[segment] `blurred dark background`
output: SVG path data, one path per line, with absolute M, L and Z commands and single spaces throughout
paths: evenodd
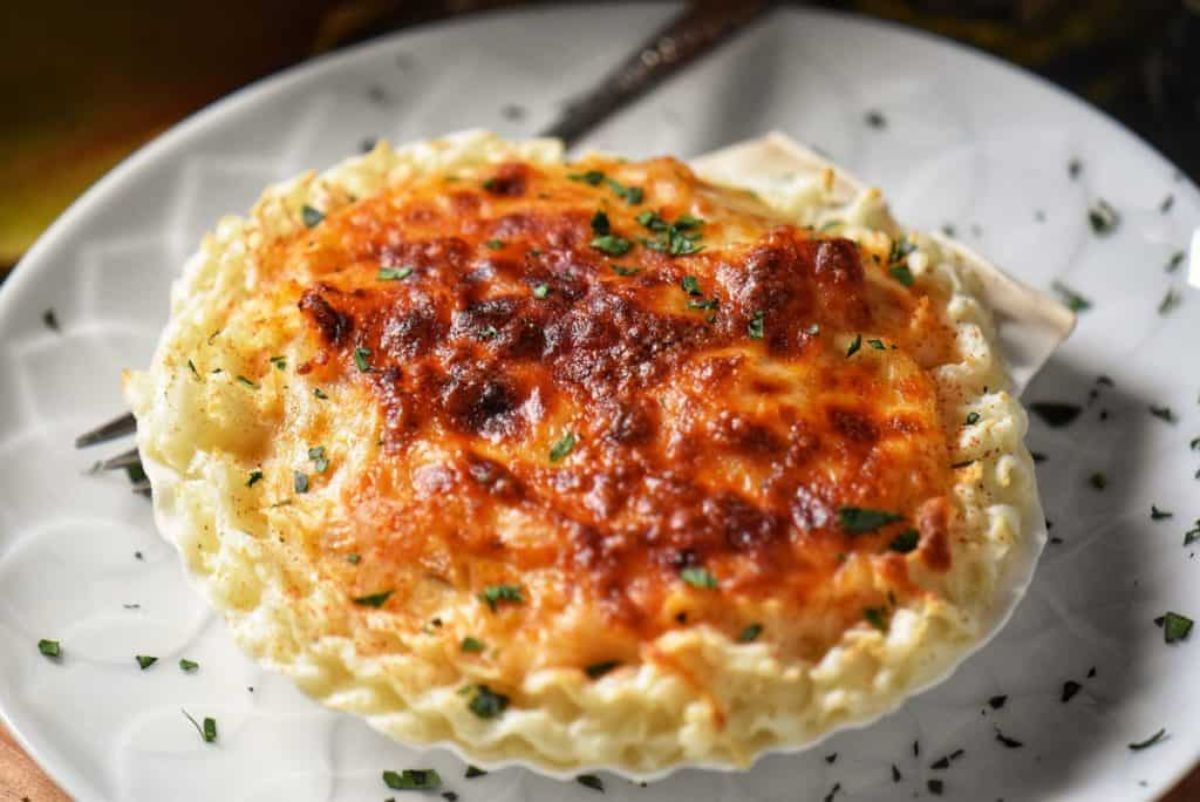
M 216 0 L 164 3 L 153 0 L 34 3 L 6 0 L 0 4 L 0 191 L 0 277 L 12 267 L 37 236 L 80 192 L 130 152 L 183 117 L 240 86 L 316 54 L 426 21 L 521 3 L 492 0 L 258 0 Z M 1044 75 L 1113 114 L 1160 149 L 1194 179 L 1200 177 L 1200 0 L 827 0 L 811 3 L 904 22 L 977 46 Z

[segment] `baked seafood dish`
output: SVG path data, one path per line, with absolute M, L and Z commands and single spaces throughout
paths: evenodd
M 223 218 L 186 266 L 172 293 L 170 318 L 150 367 L 124 377 L 159 527 L 243 649 L 320 701 L 407 743 L 449 745 L 482 766 L 515 760 L 555 774 L 602 766 L 645 778 L 679 765 L 745 767 L 764 751 L 800 748 L 841 727 L 868 722 L 944 675 L 1002 624 L 1027 582 L 1045 535 L 1022 407 L 1011 388 L 995 327 L 989 277 L 948 241 L 900 228 L 876 190 L 848 190 L 834 169 L 741 150 L 691 166 L 670 157 L 635 162 L 598 154 L 567 162 L 554 140 L 509 141 L 477 131 L 394 149 L 386 144 L 328 170 L 269 188 L 248 216 Z

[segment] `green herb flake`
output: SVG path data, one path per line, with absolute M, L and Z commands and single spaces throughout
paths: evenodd
M 362 558 L 361 554 L 357 553 L 351 553 L 346 556 L 347 562 L 352 565 L 357 565 L 361 562 Z
M 597 679 L 609 673 L 621 664 L 617 661 L 611 660 L 591 664 L 585 667 L 584 671 L 589 678 L 593 679 Z
M 1175 273 L 1183 263 L 1186 257 L 1184 250 L 1178 250 L 1171 255 L 1166 265 L 1166 272 L 1171 273 Z
M 1173 289 L 1169 289 L 1160 302 L 1157 309 L 1159 315 L 1167 315 L 1182 303 L 1182 297 Z
M 623 185 L 614 179 L 609 178 L 605 180 L 609 187 L 616 195 L 624 200 L 631 205 L 641 204 L 644 199 L 644 190 L 640 187 Z
M 383 607 L 394 592 L 395 591 L 391 589 L 386 590 L 354 598 L 352 600 L 355 605 L 369 607 L 377 609 Z
M 593 238 L 590 243 L 591 247 L 604 253 L 610 256 L 621 256 L 627 254 L 634 244 L 629 240 L 616 235 L 608 234 Z
M 178 664 L 180 669 L 181 670 L 186 673 L 194 673 L 200 668 L 199 663 L 188 659 L 180 659 Z
M 666 221 L 656 212 L 650 210 L 646 210 L 636 215 L 635 220 L 642 226 L 652 231 L 664 231 L 667 227 Z
M 321 223 L 325 218 L 325 214 L 311 206 L 305 204 L 302 208 L 301 212 L 302 220 L 305 226 L 310 229 Z
M 263 473 L 260 469 L 251 471 L 245 484 L 246 487 L 252 487 L 257 483 L 263 479 Z
M 364 347 L 357 347 L 354 351 L 354 359 L 356 366 L 360 372 L 368 372 L 372 369 L 369 361 L 371 354 L 371 349 Z
M 545 298 L 549 295 L 550 289 L 549 284 L 541 283 L 533 286 L 532 293 L 533 297 L 540 300 Z
M 867 339 L 867 343 L 873 350 L 886 350 L 886 346 L 882 340 L 877 338 Z
M 294 471 L 293 480 L 294 491 L 299 494 L 303 494 L 308 492 L 310 488 L 310 482 L 309 477 L 306 473 L 299 471 Z
M 485 649 L 485 644 L 481 641 L 471 636 L 467 636 L 462 639 L 460 646 L 461 651 L 465 653 L 482 653 Z
M 623 266 L 612 263 L 611 268 L 616 274 L 625 277 L 634 276 L 641 272 L 641 268 Z
M 1120 216 L 1116 210 L 1103 199 L 1098 199 L 1088 210 L 1088 220 L 1094 233 L 1101 236 L 1109 234 L 1116 228 L 1120 221 Z
M 1185 532 L 1183 544 L 1185 546 L 1189 546 L 1200 539 L 1200 519 L 1197 519 L 1194 524 L 1193 528 Z
M 253 389 L 258 389 L 259 385 L 255 382 L 243 375 L 236 375 L 236 381 L 246 387 Z
M 910 268 L 905 264 L 900 264 L 889 267 L 888 271 L 891 277 L 906 287 L 911 287 L 915 282 L 915 277 Z
M 320 388 L 318 387 L 313 389 L 313 394 L 317 399 L 324 400 L 328 400 L 329 396 Z
M 763 630 L 763 625 L 759 623 L 752 623 L 741 630 L 738 636 L 738 642 L 743 643 L 750 643 L 756 640 L 761 634 Z
M 605 176 L 603 172 L 596 170 L 590 170 L 583 173 L 568 174 L 569 180 L 585 183 L 593 186 L 597 186 L 604 181 Z
M 38 641 L 37 648 L 42 655 L 48 658 L 57 659 L 61 657 L 62 651 L 60 642 L 56 640 L 43 639 Z
M 378 280 L 385 281 L 395 281 L 402 280 L 410 276 L 414 272 L 414 268 L 410 266 L 397 267 L 382 267 L 378 272 Z
M 886 615 L 886 609 L 879 607 L 868 607 L 863 610 L 864 619 L 872 626 L 883 632 L 887 632 L 888 626 Z
M 1134 751 L 1139 751 L 1150 747 L 1162 741 L 1167 735 L 1165 728 L 1159 730 L 1149 737 L 1141 741 L 1129 743 L 1128 748 Z
M 521 586 L 510 584 L 487 585 L 478 597 L 486 603 L 493 612 L 497 610 L 498 606 L 502 603 L 520 604 L 524 602 Z
M 196 721 L 197 720 L 185 710 L 181 709 L 182 713 L 198 732 L 205 743 L 212 743 L 216 741 L 218 736 L 217 721 L 210 717 L 205 717 L 202 724 Z
M 1101 491 L 1107 487 L 1107 476 L 1102 472 L 1095 472 L 1089 476 L 1089 484 L 1095 489 Z
M 501 250 L 504 246 L 504 242 L 496 237 L 488 240 L 484 244 L 489 250 Z
M 1177 417 L 1171 408 L 1165 405 L 1161 406 L 1151 405 L 1149 409 L 1150 414 L 1159 419 L 1171 424 L 1177 423 Z
M 435 790 L 441 787 L 442 781 L 437 771 L 433 769 L 406 769 L 399 772 L 387 770 L 382 772 L 382 780 L 386 787 L 392 790 Z
M 716 576 L 706 569 L 701 567 L 686 567 L 680 573 L 680 577 L 683 582 L 693 587 L 701 589 L 716 589 L 718 586 L 718 580 Z
M 1150 518 L 1155 521 L 1173 518 L 1173 513 L 1169 511 L 1163 510 L 1152 504 L 1150 514 Z
M 747 333 L 750 338 L 760 340 L 764 339 L 764 312 L 760 310 L 755 312 L 747 325 Z
M 472 779 L 483 776 L 487 776 L 488 772 L 468 763 L 464 775 L 464 779 Z
M 582 774 L 575 778 L 577 783 L 583 786 L 602 793 L 604 792 L 604 787 L 601 779 L 595 775 L 589 774 Z
M 698 280 L 694 276 L 686 275 L 681 281 L 681 287 L 687 295 L 696 296 L 700 296 L 702 293 Z
M 1073 289 L 1060 281 L 1053 281 L 1051 287 L 1057 293 L 1064 304 L 1073 312 L 1080 313 L 1092 308 L 1092 304 L 1089 300 Z
M 965 421 L 965 425 L 973 425 L 979 422 L 981 418 L 980 413 L 973 411 L 966 416 Z
M 592 231 L 598 236 L 607 235 L 611 233 L 611 226 L 610 221 L 606 213 L 602 210 L 597 210 L 593 215 L 590 222 Z
M 549 458 L 551 463 L 558 463 L 567 457 L 574 449 L 578 441 L 576 435 L 572 432 L 568 432 L 551 446 L 549 453 Z
M 910 528 L 902 531 L 889 543 L 888 549 L 892 551 L 905 554 L 911 552 L 917 548 L 919 544 L 919 532 L 914 528 Z
M 190 371 L 194 377 L 198 381 L 202 381 L 201 377 L 193 361 L 189 358 L 186 363 Z
M 889 524 L 904 520 L 903 516 L 887 512 L 852 506 L 843 506 L 838 509 L 839 522 L 844 532 L 853 535 L 863 534 L 872 532 Z
M 832 219 L 820 225 L 817 230 L 820 232 L 824 232 L 832 230 L 844 225 L 843 221 L 839 219 Z
M 146 670 L 156 663 L 159 659 L 155 656 L 143 655 L 136 655 L 135 659 L 142 671 Z
M 1165 643 L 1170 644 L 1187 639 L 1193 627 L 1193 620 L 1186 616 L 1169 611 L 1155 619 L 1155 623 L 1163 629 Z
M 469 703 L 469 709 L 478 717 L 484 719 L 492 719 L 501 715 L 509 705 L 509 697 L 491 690 L 487 685 L 481 684 L 474 687 L 474 693 Z
M 323 473 L 329 468 L 329 463 L 324 446 L 316 446 L 308 449 L 308 457 L 314 464 L 314 470 L 318 473 Z
M 861 334 L 856 334 L 855 338 L 853 339 L 848 348 L 845 357 L 850 358 L 861 349 L 862 342 L 862 338 Z

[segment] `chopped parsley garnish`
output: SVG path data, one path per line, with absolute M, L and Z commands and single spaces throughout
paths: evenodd
M 1135 751 L 1139 751 L 1155 745 L 1164 739 L 1167 733 L 1164 727 L 1156 732 L 1147 739 L 1138 742 L 1128 743 L 1128 749 Z
M 1183 250 L 1180 250 L 1173 253 L 1166 266 L 1166 271 L 1169 273 L 1173 273 L 1181 266 L 1187 256 Z
M 1171 644 L 1188 638 L 1193 627 L 1193 620 L 1183 615 L 1169 611 L 1155 619 L 1155 624 L 1163 629 L 1165 643 Z
M 1102 472 L 1095 472 L 1089 476 L 1089 483 L 1095 490 L 1104 490 L 1107 486 L 1107 476 Z
M 202 725 L 184 709 L 180 709 L 182 713 L 198 732 L 205 743 L 211 743 L 215 742 L 218 736 L 217 724 L 214 718 L 208 717 L 204 717 Z
M 199 669 L 199 663 L 188 659 L 180 659 L 178 664 L 180 669 L 186 673 L 193 673 Z
M 357 553 L 351 553 L 346 556 L 346 561 L 352 565 L 357 565 L 361 562 L 362 558 L 361 554 Z
M 487 604 L 493 612 L 503 602 L 518 604 L 525 602 L 520 586 L 511 584 L 487 585 L 478 597 Z
M 743 643 L 749 643 L 754 641 L 759 637 L 763 630 L 763 625 L 758 623 L 753 623 L 742 629 L 738 636 L 738 642 Z
M 321 223 L 325 218 L 325 214 L 311 206 L 306 204 L 302 207 L 301 214 L 303 223 L 307 228 L 312 228 Z
M 621 276 L 627 277 L 636 275 L 641 272 L 641 268 L 629 267 L 614 264 L 610 266 L 614 272 Z
M 1014 749 L 1023 747 L 1023 742 L 1005 735 L 1004 735 L 997 726 L 995 729 L 995 736 L 997 741 L 1007 748 Z
M 369 360 L 371 355 L 371 349 L 364 347 L 357 347 L 354 351 L 354 359 L 356 366 L 360 372 L 369 372 L 371 368 Z
M 389 281 L 403 280 L 414 272 L 414 268 L 410 266 L 396 267 L 384 267 L 379 269 L 378 276 L 378 280 Z
M 891 277 L 906 287 L 911 287 L 915 282 L 915 277 L 909 267 L 905 264 L 900 264 L 889 267 L 888 271 Z
M 889 544 L 888 549 L 900 553 L 908 553 L 916 549 L 919 544 L 919 532 L 914 528 L 909 528 L 899 533 Z
M 819 226 L 818 231 L 823 232 L 837 228 L 845 224 L 841 219 L 833 219 L 828 221 L 827 221 Z
M 996 695 L 988 699 L 988 704 L 992 709 L 997 710 L 1003 708 L 1007 700 L 1007 695 Z
M 321 400 L 328 400 L 329 396 L 320 388 L 318 387 L 313 389 L 313 395 L 317 398 Z
M 1062 301 L 1071 311 L 1079 313 L 1089 309 L 1093 306 L 1090 301 L 1079 293 L 1062 282 L 1057 280 L 1052 283 L 1051 287 L 1060 297 Z
M 846 355 L 847 359 L 851 357 L 861 349 L 862 342 L 862 338 L 861 334 L 856 334 L 854 339 L 851 342 L 847 350 Z
M 981 418 L 980 413 L 972 411 L 966 416 L 965 421 L 965 425 L 973 425 L 977 423 Z
M 623 185 L 614 179 L 609 178 L 605 180 L 609 187 L 616 195 L 624 200 L 631 205 L 636 205 L 642 203 L 644 196 L 644 190 L 640 187 Z
M 886 346 L 882 340 L 877 338 L 867 339 L 867 343 L 873 350 L 886 350 Z
M 196 367 L 193 361 L 189 358 L 186 364 L 196 380 L 202 380 Z
M 485 241 L 484 246 L 491 250 L 501 250 L 504 246 L 504 242 L 496 237 Z
M 287 361 L 285 356 L 279 355 L 269 357 L 269 361 L 276 369 L 285 370 L 287 366 Z
M 654 239 L 640 239 L 645 246 L 653 250 L 674 256 L 691 255 L 704 249 L 697 243 L 701 236 L 700 232 L 695 230 L 705 223 L 702 219 L 686 214 L 679 217 L 671 224 L 655 212 L 645 211 L 638 215 L 636 219 L 643 226 L 656 234 Z
M 1105 235 L 1112 232 L 1118 225 L 1120 217 L 1117 211 L 1103 199 L 1098 199 L 1088 210 L 1088 219 L 1093 231 L 1098 235 Z
M 608 234 L 592 238 L 590 246 L 610 256 L 621 256 L 627 253 L 631 249 L 633 244 L 630 240 L 616 235 Z
M 1082 408 L 1075 404 L 1056 402 L 1034 402 L 1029 405 L 1029 410 L 1034 413 L 1049 426 L 1056 428 L 1066 426 L 1075 420 L 1082 413 Z
M 1169 313 L 1182 303 L 1182 297 L 1173 289 L 1169 289 L 1160 302 L 1157 309 L 1159 315 L 1165 315 Z
M 703 299 L 692 299 L 688 301 L 687 305 L 689 309 L 700 310 L 708 310 L 717 308 L 719 305 L 719 300 L 716 298 L 705 298 Z
M 135 658 L 139 666 L 143 671 L 155 664 L 158 660 L 157 656 L 141 655 L 136 655 Z
M 394 592 L 392 589 L 383 591 L 358 597 L 352 599 L 353 603 L 359 606 L 373 607 L 377 609 L 383 606 Z
M 468 763 L 464 775 L 465 779 L 473 779 L 482 776 L 486 776 L 488 772 Z
M 249 476 L 246 483 L 246 487 L 252 487 L 257 483 L 263 479 L 263 472 L 260 470 L 255 470 L 250 472 Z
M 1148 410 L 1153 416 L 1172 424 L 1176 423 L 1177 419 L 1172 409 L 1168 406 L 1159 406 L 1151 405 Z
M 590 223 L 592 231 L 598 236 L 611 234 L 611 226 L 610 221 L 606 213 L 602 210 L 598 210 L 594 214 L 591 219 Z
M 491 690 L 487 685 L 481 684 L 474 687 L 474 694 L 469 703 L 470 710 L 477 716 L 484 719 L 490 719 L 495 718 L 502 714 L 509 705 L 509 697 Z
M 314 470 L 319 473 L 323 473 L 328 469 L 329 463 L 324 446 L 316 446 L 308 449 L 308 457 L 314 464 Z
M 850 506 L 845 506 L 838 509 L 839 522 L 842 528 L 846 533 L 854 535 L 872 532 L 889 524 L 903 520 L 903 516 L 888 512 Z
M 1151 520 L 1162 520 L 1172 518 L 1173 514 L 1172 512 L 1159 509 L 1156 505 L 1152 504 L 1150 514 Z
M 310 483 L 308 475 L 300 471 L 294 471 L 293 482 L 295 492 L 299 494 L 303 494 L 308 492 L 310 487 Z
M 1200 539 L 1200 519 L 1197 519 L 1193 528 L 1185 532 L 1183 545 L 1187 546 L 1190 545 Z
M 747 333 L 750 338 L 761 340 L 764 336 L 764 314 L 761 310 L 755 312 L 747 325 Z
M 619 661 L 612 660 L 595 663 L 586 666 L 584 670 L 587 676 L 592 679 L 597 679 L 607 674 L 613 670 L 619 665 Z
M 942 795 L 944 788 L 944 784 L 942 780 L 936 779 L 931 779 L 927 781 L 927 788 L 932 795 Z
M 592 186 L 598 186 L 604 180 L 605 176 L 603 172 L 596 170 L 590 170 L 583 173 L 568 174 L 569 180 L 586 183 Z
M 681 281 L 681 287 L 688 295 L 695 296 L 700 296 L 702 293 L 698 281 L 694 276 L 686 275 Z
M 868 607 L 863 610 L 864 619 L 870 624 L 877 629 L 884 632 L 888 630 L 886 615 L 886 609 L 879 607 Z
M 43 639 L 38 641 L 37 648 L 42 655 L 49 658 L 60 658 L 62 653 L 60 642 L 56 640 Z
M 462 652 L 471 653 L 479 653 L 483 652 L 485 648 L 485 644 L 481 641 L 471 636 L 467 636 L 462 639 L 460 646 Z
M 687 584 L 693 587 L 703 589 L 714 589 L 718 587 L 718 581 L 715 575 L 706 569 L 701 567 L 689 567 L 683 569 L 680 573 L 680 578 Z
M 382 779 L 387 788 L 394 790 L 434 790 L 440 788 L 442 783 L 439 773 L 434 769 L 406 769 L 399 772 L 387 770 L 382 772 Z
M 1076 681 L 1068 680 L 1063 684 L 1060 696 L 1061 703 L 1067 703 L 1082 689 L 1082 685 Z
M 572 432 L 568 432 L 551 446 L 549 453 L 549 458 L 552 464 L 562 461 L 573 451 L 577 443 L 577 436 Z
M 591 774 L 584 774 L 576 777 L 576 782 L 583 786 L 603 793 L 604 787 L 600 778 Z
M 245 386 L 254 389 L 258 389 L 259 385 L 250 379 L 240 374 L 236 376 L 236 381 Z
M 537 299 L 545 299 L 548 295 L 550 291 L 549 284 L 541 283 L 533 286 L 532 293 L 533 297 Z

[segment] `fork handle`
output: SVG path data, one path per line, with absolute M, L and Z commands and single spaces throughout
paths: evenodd
M 570 102 L 560 118 L 543 131 L 542 136 L 558 138 L 569 148 L 602 121 L 685 66 L 711 50 L 747 25 L 769 6 L 769 0 L 744 0 L 738 3 L 691 2 L 682 12 L 630 54 L 616 69 L 606 75 L 589 91 Z

